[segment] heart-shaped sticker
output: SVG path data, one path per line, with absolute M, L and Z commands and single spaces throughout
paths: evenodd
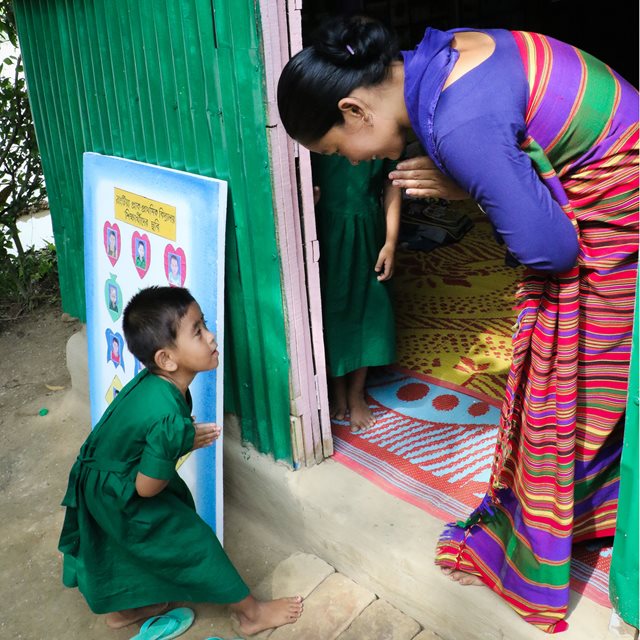
M 151 245 L 148 236 L 135 231 L 132 236 L 132 256 L 134 264 L 140 278 L 144 278 L 149 268 L 151 260 Z
M 164 266 L 167 279 L 170 286 L 183 287 L 186 276 L 186 260 L 184 251 L 180 248 L 175 248 L 170 243 L 165 247 L 164 258 Z
M 108 220 L 103 227 L 103 238 L 106 254 L 113 267 L 115 265 L 119 257 L 121 248 L 121 237 L 119 228 L 117 223 L 111 224 Z

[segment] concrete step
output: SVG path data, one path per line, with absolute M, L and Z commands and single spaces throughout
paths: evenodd
M 421 626 L 417 621 L 403 613 L 384 600 L 376 599 L 361 613 L 343 633 L 338 636 L 338 640 L 362 640 L 368 638 L 372 640 L 412 640 L 421 632 Z
M 311 468 L 292 471 L 250 448 L 243 447 L 240 440 L 240 428 L 231 416 L 225 420 L 225 498 L 228 504 L 241 505 L 244 512 L 251 514 L 252 523 L 272 532 L 277 538 L 290 547 L 322 558 L 338 571 L 417 621 L 426 629 L 433 630 L 443 640 L 540 640 L 544 635 L 539 629 L 526 623 L 501 599 L 488 589 L 464 587 L 445 577 L 433 563 L 433 551 L 443 528 L 443 522 L 420 509 L 383 491 L 373 483 L 331 459 Z M 608 640 L 610 610 L 572 591 L 570 605 L 569 630 L 562 634 L 562 640 Z M 434 640 L 427 633 L 419 640 Z
M 296 553 L 279 564 L 273 572 L 255 590 L 255 595 L 261 599 L 276 598 L 299 594 L 305 598 L 303 614 L 298 622 L 252 636 L 252 640 L 350 640 L 415 640 L 438 640 L 438 636 L 429 631 L 425 636 L 419 623 L 346 576 L 337 572 L 329 564 L 312 554 Z

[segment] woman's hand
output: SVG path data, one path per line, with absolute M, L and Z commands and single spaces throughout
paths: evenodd
M 405 189 L 408 196 L 419 198 L 442 198 L 448 200 L 466 200 L 470 196 L 452 180 L 442 173 L 428 156 L 418 156 L 401 161 L 389 175 L 393 185 Z
M 374 268 L 374 270 L 378 273 L 377 280 L 380 281 L 385 281 L 391 278 L 394 272 L 395 256 L 395 247 L 385 244 L 379 253 L 378 259 Z
M 194 423 L 195 434 L 194 441 L 193 450 L 210 446 L 214 441 L 218 439 L 221 433 L 221 428 L 215 423 Z

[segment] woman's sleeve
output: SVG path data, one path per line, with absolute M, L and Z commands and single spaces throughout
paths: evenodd
M 171 415 L 163 418 L 151 426 L 146 437 L 146 441 L 138 471 L 149 477 L 161 480 L 169 480 L 175 471 L 175 465 L 180 457 L 192 449 L 195 433 L 192 419 L 177 415 Z
M 485 115 L 453 128 L 439 140 L 438 153 L 445 168 L 452 178 L 473 197 L 490 219 L 496 231 L 519 262 L 536 270 L 552 272 L 563 272 L 575 265 L 579 250 L 577 233 L 573 225 L 537 174 L 527 154 L 518 147 L 516 129 L 495 120 L 495 116 Z

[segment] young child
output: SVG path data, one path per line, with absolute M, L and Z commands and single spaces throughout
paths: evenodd
M 194 423 L 191 413 L 191 398 L 188 387 L 198 372 L 214 369 L 219 364 L 215 337 L 207 328 L 200 308 L 187 289 L 174 287 L 150 287 L 135 294 L 124 311 L 123 326 L 128 348 L 146 366 L 115 398 L 81 448 L 69 478 L 69 485 L 62 504 L 67 508 L 58 549 L 64 554 L 63 579 L 65 586 L 79 588 L 94 613 L 106 613 L 106 624 L 116 629 L 162 612 L 170 601 L 229 603 L 245 635 L 297 621 L 303 607 L 300 596 L 264 602 L 256 601 L 230 561 L 212 530 L 196 513 L 191 493 L 176 471 L 176 460 L 191 450 L 211 445 L 221 432 L 214 423 Z
M 341 421 L 348 413 L 352 432 L 369 429 L 376 422 L 365 399 L 365 385 L 368 367 L 389 364 L 395 360 L 395 321 L 388 281 L 393 274 L 400 220 L 401 190 L 392 186 L 387 177 L 395 163 L 379 160 L 368 161 L 353 165 L 345 158 L 335 155 L 327 156 L 312 153 L 313 180 L 316 187 L 316 220 L 320 249 L 320 268 L 326 353 L 329 373 L 331 416 Z

